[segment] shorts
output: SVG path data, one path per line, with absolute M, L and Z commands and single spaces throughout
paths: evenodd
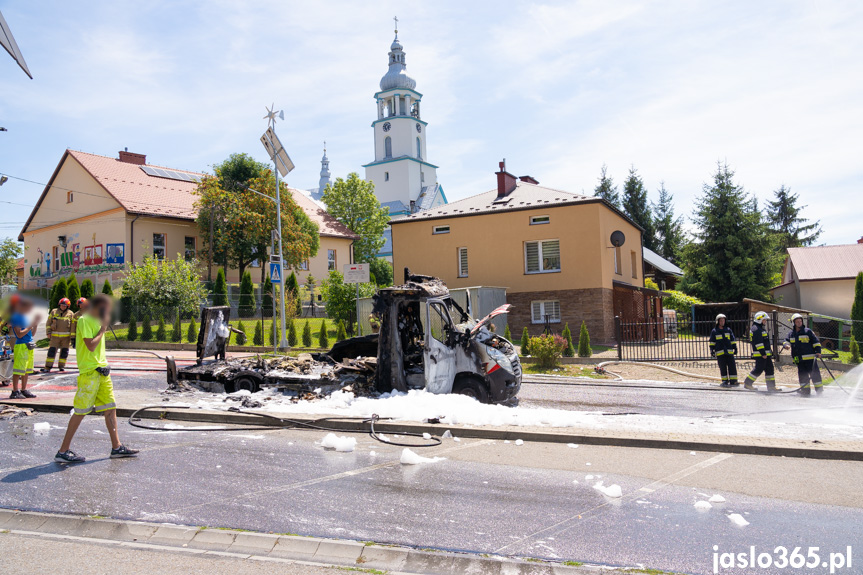
M 104 376 L 95 371 L 79 374 L 77 380 L 77 391 L 73 401 L 74 415 L 84 415 L 108 411 L 116 408 L 112 382 L 110 375 Z
M 27 344 L 15 344 L 13 350 L 13 375 L 28 375 L 34 373 L 34 350 L 29 348 Z

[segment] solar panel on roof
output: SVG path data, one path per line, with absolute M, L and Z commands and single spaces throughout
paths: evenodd
M 200 176 L 176 171 L 159 168 L 154 168 L 150 166 L 141 166 L 141 168 L 148 176 L 159 177 L 179 181 L 183 181 L 196 183 L 200 180 Z

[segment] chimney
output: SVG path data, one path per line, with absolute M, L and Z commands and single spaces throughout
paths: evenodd
M 531 176 L 527 175 L 526 175 L 524 176 L 520 176 L 519 179 L 520 181 L 536 185 L 540 184 L 538 183 L 540 182 Z
M 128 149 L 119 152 L 119 160 L 122 162 L 138 165 L 146 165 L 146 155 L 136 153 L 128 152 Z
M 859 244 L 863 244 L 863 237 L 859 238 L 861 239 L 858 239 L 857 243 Z
M 499 163 L 500 171 L 496 173 L 497 177 L 497 198 L 502 198 L 510 194 L 515 188 L 517 184 L 517 178 L 506 171 L 505 163 L 505 159 Z

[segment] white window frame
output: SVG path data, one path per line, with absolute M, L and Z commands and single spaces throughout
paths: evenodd
M 441 225 L 439 226 L 433 226 L 433 235 L 447 234 L 450 233 L 450 226 L 448 225 Z
M 537 240 L 525 241 L 523 246 L 524 266 L 525 274 L 529 274 L 560 273 L 562 270 L 562 258 L 559 239 L 547 239 L 545 240 Z M 558 244 L 558 253 L 559 267 L 554 269 L 544 269 L 543 244 L 555 242 Z M 537 244 L 539 269 L 535 271 L 528 270 L 528 244 Z
M 165 261 L 167 254 L 167 233 L 153 233 L 153 256 L 158 260 Z M 156 237 L 161 235 L 162 239 L 162 246 L 156 246 Z M 157 255 L 161 249 L 161 257 Z
M 613 254 L 614 272 L 617 275 L 622 275 L 621 262 L 621 249 L 619 246 L 615 246 Z
M 530 225 L 542 225 L 550 223 L 550 216 L 546 215 L 540 216 L 530 216 Z
M 327 259 L 328 271 L 332 271 L 337 270 L 337 254 L 335 249 L 327 249 Z
M 304 260 L 297 266 L 298 270 L 304 271 L 308 271 L 309 267 L 309 262 L 308 260 Z
M 556 306 L 556 318 L 554 313 L 550 313 L 549 323 L 561 323 L 561 312 L 559 300 L 538 300 L 534 301 L 531 301 L 531 324 L 545 324 L 545 316 L 548 311 L 554 312 Z M 536 309 L 536 304 L 539 304 L 540 313 L 538 318 L 535 313 Z M 550 310 L 546 308 L 552 308 Z
M 468 247 L 458 247 L 457 250 L 457 257 L 458 277 L 463 278 L 468 277 L 469 268 L 468 255 Z

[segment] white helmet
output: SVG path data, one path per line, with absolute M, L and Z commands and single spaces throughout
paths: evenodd
M 768 319 L 769 315 L 765 312 L 761 311 L 755 314 L 754 319 L 754 323 L 761 324 L 763 325 L 764 321 Z
M 725 314 L 720 313 L 719 315 L 718 313 L 715 319 L 716 323 L 718 323 L 720 319 L 727 319 Z
M 791 318 L 793 324 L 796 319 L 800 319 L 802 320 L 805 318 L 799 313 L 794 313 Z

